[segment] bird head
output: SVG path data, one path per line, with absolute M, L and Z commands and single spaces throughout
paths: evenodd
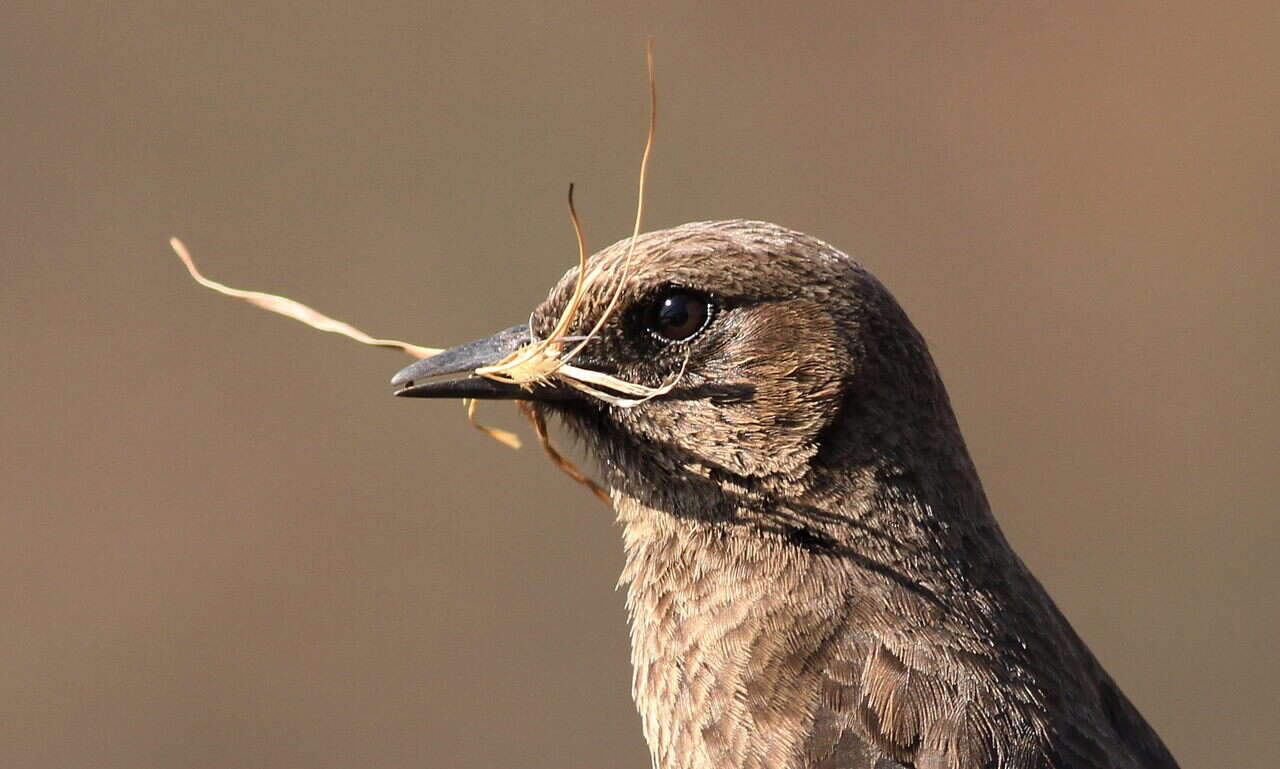
M 397 396 L 523 399 L 558 416 L 588 442 L 614 488 L 642 481 L 649 489 L 683 479 L 735 479 L 744 485 L 803 482 L 818 465 L 876 448 L 865 444 L 894 440 L 889 428 L 903 428 L 901 403 L 928 389 L 932 367 L 920 338 L 884 287 L 850 258 L 815 238 L 765 222 L 736 221 L 692 223 L 618 242 L 587 260 L 588 291 L 578 292 L 579 269 L 570 270 L 531 315 L 528 325 L 514 327 L 411 365 L 396 375 Z M 558 333 L 551 356 L 568 362 L 575 377 L 553 374 L 520 382 L 479 375 Z M 571 324 L 562 324 L 567 306 L 577 301 Z M 636 388 L 619 393 L 618 382 Z

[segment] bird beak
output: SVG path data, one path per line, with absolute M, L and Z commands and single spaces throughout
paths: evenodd
M 519 325 L 490 336 L 454 347 L 430 357 L 416 362 L 398 372 L 391 380 L 396 396 L 423 398 L 458 398 L 542 401 L 564 400 L 572 396 L 573 390 L 554 383 L 538 384 L 528 388 L 473 375 L 474 369 L 495 364 L 531 341 L 528 325 Z

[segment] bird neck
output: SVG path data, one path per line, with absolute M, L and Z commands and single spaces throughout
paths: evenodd
M 812 664 L 841 614 L 842 590 L 822 591 L 819 564 L 798 552 L 763 539 L 745 548 L 719 527 L 624 504 L 620 505 L 627 561 L 621 580 L 626 583 L 632 642 L 633 693 L 657 769 L 721 769 L 745 766 L 745 755 L 766 751 L 776 757 L 758 765 L 784 768 L 806 734 L 805 722 L 821 666 Z M 805 606 L 804 617 L 793 611 L 794 606 Z
M 833 640 L 848 630 L 850 621 L 887 629 L 900 622 L 902 612 L 922 617 L 949 603 L 945 594 L 991 581 L 968 576 L 957 548 L 973 546 L 958 530 L 998 537 L 975 476 L 961 465 L 941 473 L 935 465 L 932 489 L 921 485 L 914 470 L 883 458 L 836 477 L 819 473 L 802 484 L 781 484 L 794 493 L 785 496 L 778 484 L 744 484 L 716 477 L 717 498 L 693 491 L 680 496 L 707 500 L 701 512 L 652 507 L 651 484 L 642 495 L 615 488 L 616 506 L 623 529 L 626 560 L 621 582 L 626 584 L 632 638 L 633 692 L 658 769 L 791 765 L 813 729 L 814 700 Z M 937 497 L 948 494 L 950 508 L 938 510 Z M 960 618 L 959 623 L 981 622 L 981 618 Z M 773 758 L 759 762 L 762 750 Z

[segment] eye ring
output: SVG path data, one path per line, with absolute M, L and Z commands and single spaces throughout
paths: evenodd
M 708 326 L 715 313 L 715 305 L 711 298 L 702 292 L 673 285 L 665 288 L 649 300 L 644 312 L 643 321 L 648 333 L 663 344 L 685 342 L 695 337 Z

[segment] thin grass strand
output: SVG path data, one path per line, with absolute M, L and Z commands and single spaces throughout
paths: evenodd
M 647 42 L 646 59 L 650 100 L 650 110 L 648 132 L 642 156 L 639 174 L 636 213 L 632 234 L 624 260 L 623 266 L 608 304 L 586 338 L 565 357 L 566 362 L 572 360 L 596 336 L 615 310 L 626 281 L 630 274 L 630 268 L 643 219 L 646 183 L 649 163 L 656 136 L 657 110 L 657 95 L 654 53 L 654 40 L 651 36 Z
M 236 289 L 206 277 L 198 270 L 189 252 L 181 240 L 173 236 L 168 243 L 184 264 L 192 278 L 201 285 L 222 294 L 240 299 L 263 309 L 292 318 L 318 330 L 342 335 L 366 345 L 398 349 L 416 358 L 427 358 L 442 352 L 442 348 L 429 348 L 397 340 L 375 338 L 346 323 L 327 316 L 295 300 L 264 292 Z
M 619 408 L 633 408 L 672 391 L 684 376 L 689 360 L 686 356 L 679 372 L 663 385 L 653 388 L 625 381 L 600 372 L 564 365 L 559 376 L 568 386 Z M 602 390 L 597 385 L 613 389 L 618 392 L 643 396 L 638 398 L 622 398 Z
M 543 450 L 553 464 L 572 479 L 587 488 L 599 499 L 607 504 L 611 502 L 610 494 L 603 488 L 583 473 L 569 460 L 560 453 L 552 444 L 543 412 L 534 404 L 522 401 L 519 405 L 520 410 L 530 422 Z
M 657 99 L 654 57 L 654 40 L 650 37 L 646 49 L 646 57 L 650 102 L 648 130 L 639 173 L 636 217 L 623 264 L 604 310 L 591 329 L 567 355 L 559 355 L 559 346 L 579 311 L 586 292 L 600 277 L 607 277 L 602 268 L 588 273 L 586 244 L 574 205 L 571 185 L 567 201 L 579 248 L 579 271 L 573 292 L 551 333 L 545 339 L 536 341 L 519 349 L 497 364 L 476 369 L 475 374 L 500 381 L 518 384 L 544 383 L 553 376 L 567 381 L 592 381 L 583 377 L 595 377 L 598 383 L 624 393 L 644 396 L 638 400 L 619 398 L 589 387 L 579 389 L 614 404 L 638 405 L 660 394 L 649 388 L 576 367 L 570 373 L 563 370 L 598 334 L 615 310 L 629 275 L 643 218 L 646 182 L 649 163 L 656 135 Z
M 514 450 L 520 449 L 522 444 L 521 440 L 515 433 L 498 428 L 491 427 L 478 422 L 475 416 L 478 404 L 477 399 L 469 398 L 464 400 L 468 422 L 474 427 L 490 437 Z

